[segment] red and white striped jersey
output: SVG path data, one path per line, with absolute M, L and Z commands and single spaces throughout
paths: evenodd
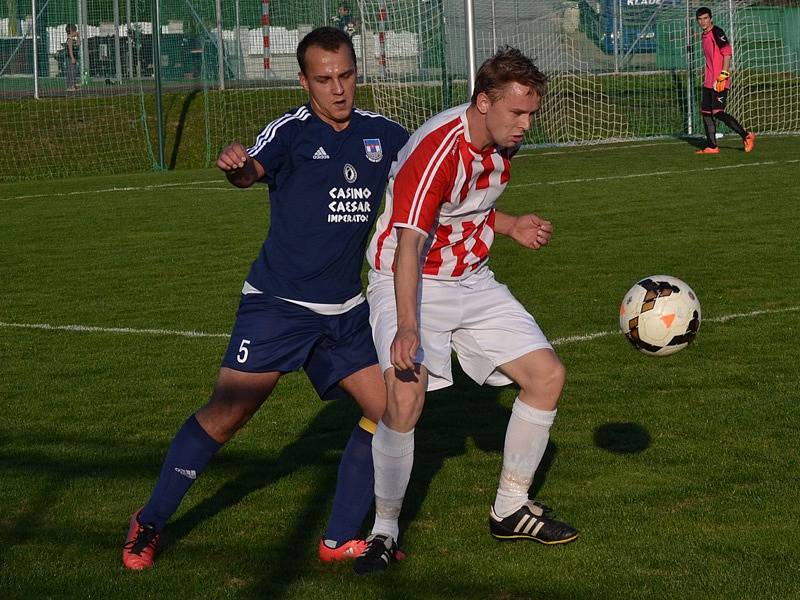
M 413 135 L 400 152 L 390 172 L 384 213 L 379 217 L 367 254 L 368 261 L 374 270 L 388 274 L 393 272 L 398 227 L 411 228 L 428 237 L 423 255 L 425 260 L 422 270 L 423 277 L 439 279 L 460 279 L 475 271 L 488 260 L 489 250 L 494 239 L 495 204 L 510 178 L 510 157 L 513 152 L 497 147 L 481 150 L 470 143 L 466 114 L 468 103 L 438 114 L 426 122 Z

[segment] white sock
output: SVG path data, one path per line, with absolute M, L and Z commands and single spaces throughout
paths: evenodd
M 380 420 L 373 438 L 372 448 L 375 476 L 375 495 L 376 515 L 372 533 L 392 536 L 397 541 L 399 533 L 398 521 L 413 465 L 414 451 L 414 430 L 404 433 L 390 429 Z
M 536 470 L 544 454 L 549 438 L 549 432 L 558 410 L 544 411 L 531 407 L 517 398 L 513 406 L 506 433 L 501 478 L 494 505 L 495 512 L 499 517 L 504 518 L 516 512 L 528 499 L 528 492 Z

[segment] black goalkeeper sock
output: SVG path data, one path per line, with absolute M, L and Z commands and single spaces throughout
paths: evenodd
M 714 118 L 711 114 L 703 114 L 703 121 L 705 129 L 708 142 L 708 147 L 712 148 L 716 148 L 716 128 Z
M 729 114 L 725 112 L 721 112 L 716 114 L 716 118 L 717 118 L 732 130 L 736 133 L 743 139 L 747 138 L 747 133 L 742 126 L 738 123 L 734 117 Z

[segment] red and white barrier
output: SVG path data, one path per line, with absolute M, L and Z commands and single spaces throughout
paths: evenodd
M 263 50 L 263 60 L 264 78 L 267 79 L 270 77 L 270 19 L 269 14 L 270 0 L 261 0 L 262 8 L 262 17 L 261 22 L 262 28 Z
M 378 30 L 379 52 L 379 57 L 380 73 L 381 77 L 386 77 L 387 73 L 386 54 L 386 29 L 388 18 L 388 13 L 385 0 L 381 0 L 379 5 L 378 18 Z

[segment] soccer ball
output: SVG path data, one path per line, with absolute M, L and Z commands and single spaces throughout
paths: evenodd
M 683 281 L 674 277 L 665 275 L 655 275 L 638 281 L 625 295 L 620 307 L 619 321 L 622 332 L 634 347 L 644 353 L 653 356 L 668 356 L 686 348 L 694 339 L 701 323 L 701 310 L 699 301 L 693 290 Z

